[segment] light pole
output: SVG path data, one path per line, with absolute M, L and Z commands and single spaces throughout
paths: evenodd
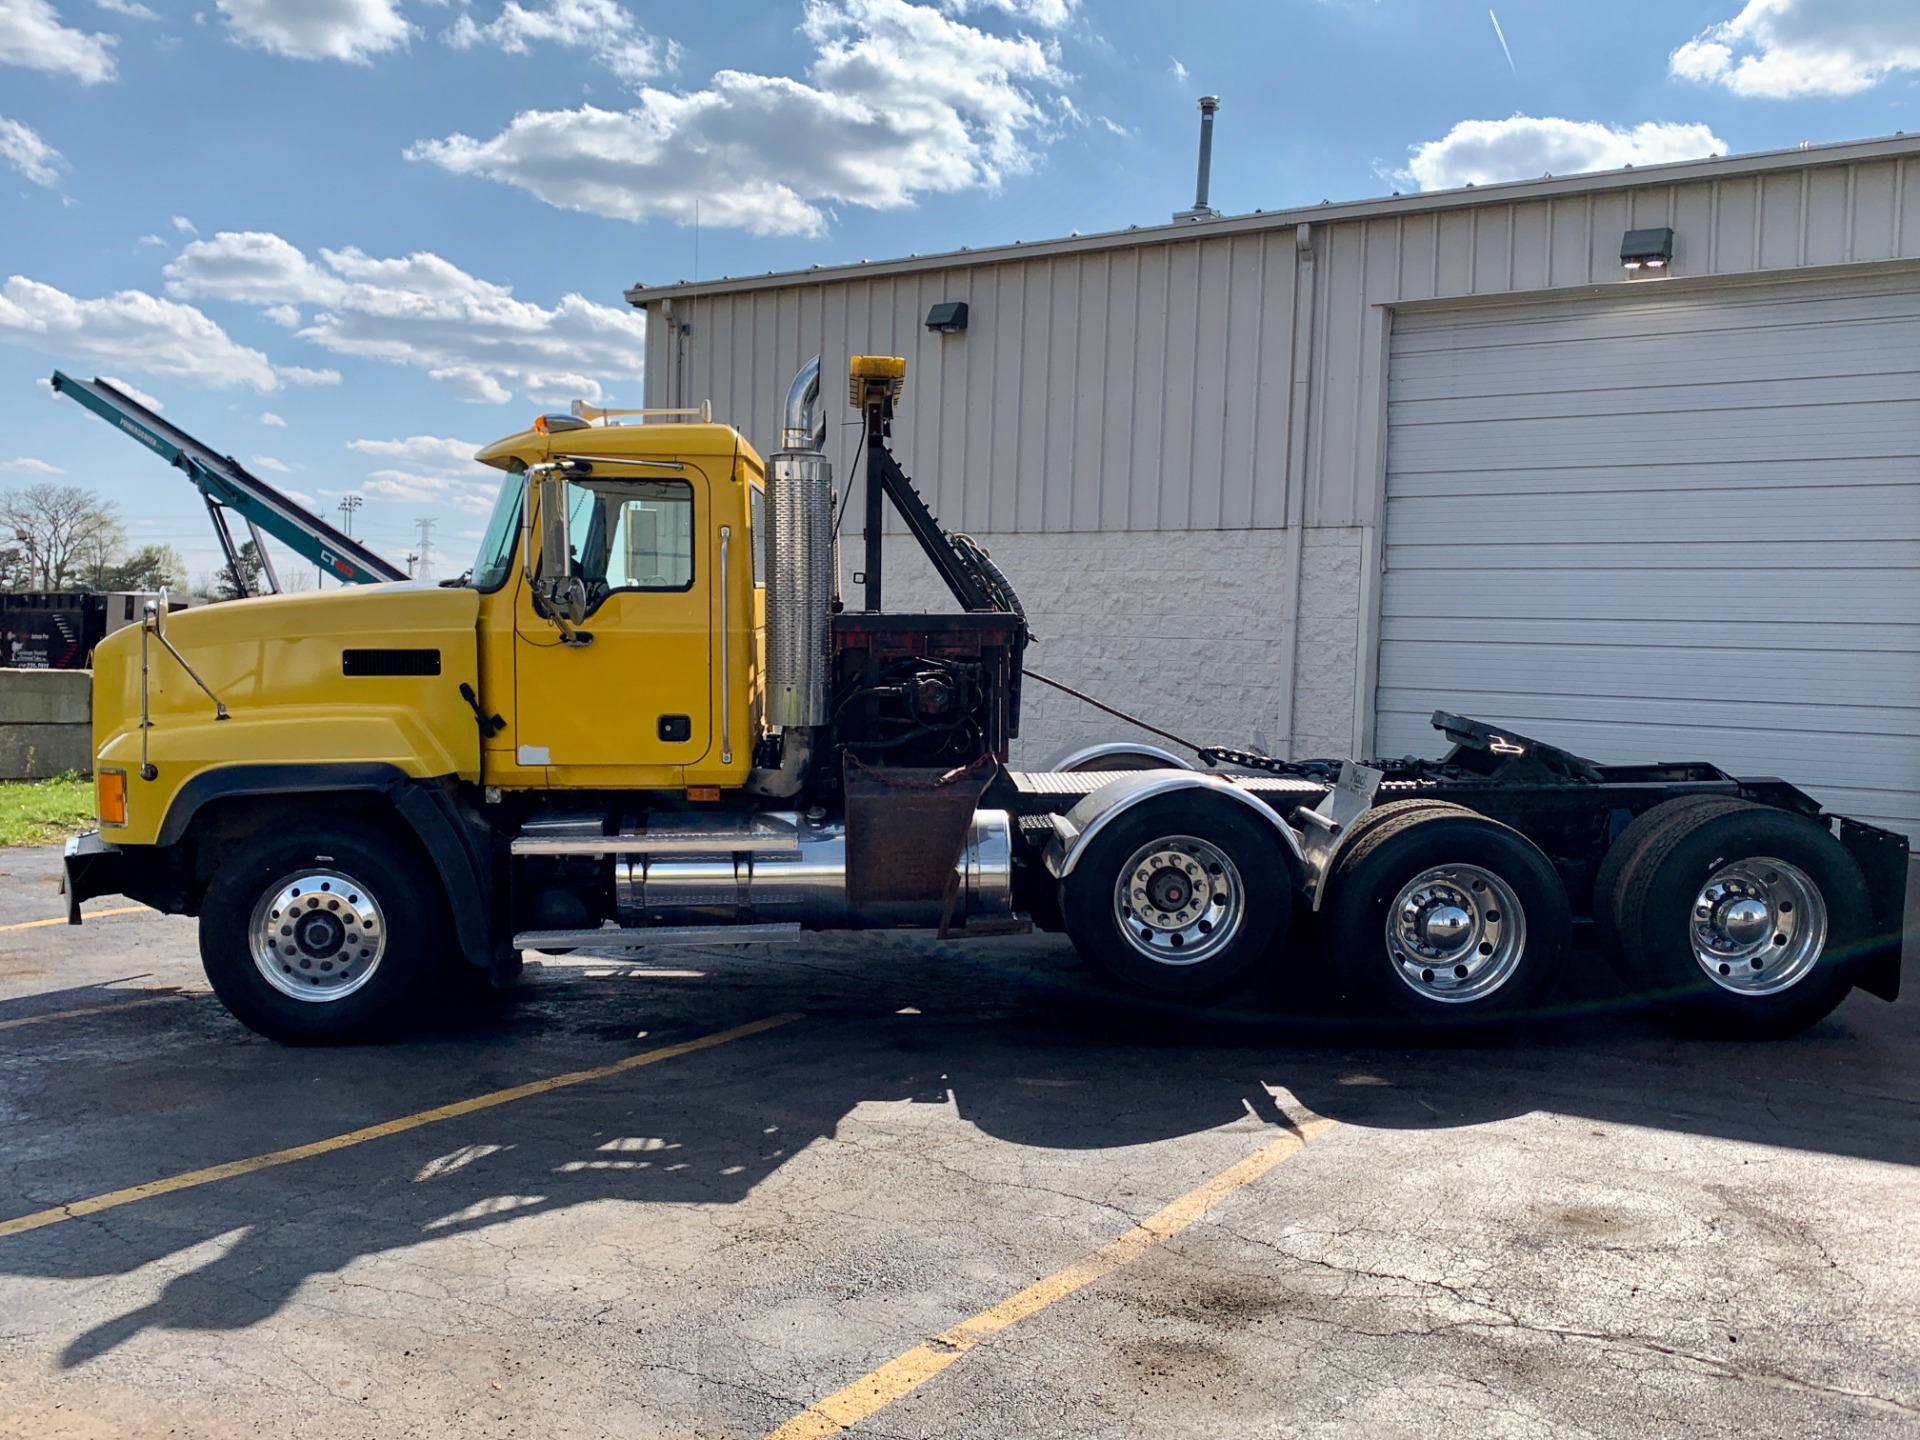
M 363 497 L 356 493 L 345 496 L 338 506 L 344 518 L 344 528 L 349 538 L 353 538 L 353 516 L 364 503 Z

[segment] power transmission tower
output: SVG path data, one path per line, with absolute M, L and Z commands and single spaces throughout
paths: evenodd
M 415 522 L 419 530 L 419 536 L 417 548 L 418 567 L 412 572 L 416 578 L 431 579 L 433 575 L 432 562 L 432 532 L 437 523 L 436 519 L 430 518 L 417 518 Z

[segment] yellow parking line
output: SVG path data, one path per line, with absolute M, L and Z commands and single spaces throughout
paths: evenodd
M 0 1223 L 0 1239 L 139 1201 L 299 1161 L 590 1081 L 611 1077 L 637 1068 L 714 1047 L 785 1025 L 802 1017 L 797 1013 L 784 1013 L 691 1040 L 652 1049 L 608 1064 L 521 1084 L 305 1144 L 187 1172 L 28 1214 Z
M 1124 1266 L 1185 1230 L 1221 1202 L 1299 1152 L 1306 1144 L 1338 1123 L 1319 1117 L 1278 1138 L 1170 1204 L 1107 1245 L 901 1355 L 812 1406 L 771 1433 L 767 1440 L 824 1440 L 856 1424 L 909 1393 L 990 1336 L 1046 1308 Z
M 168 1001 L 191 998 L 183 994 L 167 994 L 115 1004 L 79 1008 L 38 1014 L 0 1021 L 0 1031 L 39 1023 L 117 1012 Z
M 27 929 L 70 924 L 68 917 L 60 917 L 0 925 L 0 933 Z M 143 912 L 153 913 L 150 907 L 143 905 L 119 907 L 82 913 L 85 919 L 92 919 Z

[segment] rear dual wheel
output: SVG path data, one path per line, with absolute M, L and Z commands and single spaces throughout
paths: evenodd
M 1570 922 L 1566 894 L 1552 865 L 1531 842 L 1510 827 L 1446 802 L 1413 800 L 1383 806 L 1361 818 L 1333 865 L 1321 917 L 1324 952 L 1348 998 L 1374 1014 L 1411 1027 L 1454 1029 L 1504 1025 L 1534 1007 L 1567 947 Z
M 1846 959 L 1860 952 L 1871 932 L 1871 902 L 1859 868 L 1829 831 L 1808 817 L 1728 797 L 1686 797 L 1654 807 L 1627 826 L 1609 853 L 1595 887 L 1595 924 L 1608 958 L 1629 987 L 1684 1030 L 1736 1038 L 1777 1038 L 1796 1033 L 1832 1011 L 1852 987 Z

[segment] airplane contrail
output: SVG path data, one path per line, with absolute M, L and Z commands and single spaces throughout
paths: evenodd
M 1511 70 L 1517 75 L 1517 67 L 1514 62 L 1512 54 L 1496 13 L 1490 8 L 1489 16 L 1502 49 L 1508 61 Z

